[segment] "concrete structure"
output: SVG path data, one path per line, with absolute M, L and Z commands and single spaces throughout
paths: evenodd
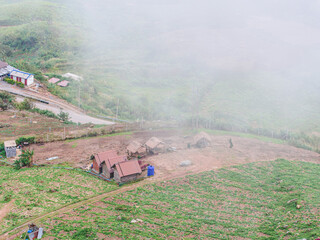
M 15 157 L 16 155 L 16 144 L 15 140 L 11 140 L 9 141 L 5 141 L 4 144 L 6 155 L 7 158 Z
M 132 141 L 127 148 L 127 153 L 129 157 L 139 157 L 139 156 L 141 157 L 145 155 L 146 155 L 146 147 L 144 146 L 140 143 L 136 141 Z
M 166 146 L 164 142 L 163 142 L 159 139 L 155 137 L 153 137 L 149 139 L 145 144 L 147 152 L 147 153 L 156 154 L 160 153 L 165 152 L 166 148 Z
M 199 148 L 203 148 L 207 147 L 211 145 L 211 138 L 207 133 L 203 132 L 202 132 L 198 134 L 194 137 L 193 142 L 193 144 L 194 146 Z
M 142 172 L 142 171 L 137 160 L 130 160 L 132 161 L 128 161 L 120 163 L 114 165 L 114 178 L 116 182 L 121 183 L 132 181 L 137 179 L 138 177 Z
M 33 75 L 29 73 L 23 72 L 18 70 L 14 70 L 10 72 L 10 78 L 18 82 L 22 82 L 24 85 L 29 86 L 34 83 L 34 75 Z

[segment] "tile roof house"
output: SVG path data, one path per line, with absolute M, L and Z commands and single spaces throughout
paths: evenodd
M 142 171 L 138 162 L 138 160 L 133 160 L 129 161 L 118 163 L 114 165 L 114 178 L 116 182 L 121 183 L 132 181 L 137 179 L 138 177 L 142 172 Z
M 102 173 L 106 178 L 110 179 L 114 177 L 114 171 L 113 166 L 116 164 L 128 161 L 126 156 L 117 156 L 115 157 L 109 158 L 105 160 L 102 164 Z
M 102 163 L 105 162 L 106 159 L 111 158 L 117 157 L 117 152 L 114 150 L 110 150 L 108 151 L 107 151 L 95 154 L 93 160 L 93 170 L 98 173 L 101 174 L 102 172 Z
M 155 137 L 151 137 L 145 144 L 146 148 L 148 153 L 155 154 L 162 152 L 166 152 L 165 151 L 166 146 L 164 142 L 163 142 L 159 139 Z

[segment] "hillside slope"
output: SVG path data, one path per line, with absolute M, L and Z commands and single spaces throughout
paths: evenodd
M 15 1 L 1 0 L 0 21 L 0 35 L 2 54 L 11 63 L 26 70 L 61 73 L 74 72 L 83 76 L 86 80 L 80 83 L 82 108 L 97 114 L 115 115 L 116 111 L 121 118 L 167 119 L 188 120 L 197 116 L 202 124 L 210 120 L 219 128 L 244 130 L 251 128 L 263 128 L 276 131 L 299 130 L 310 132 L 319 131 L 320 103 L 317 65 L 320 33 L 314 20 L 318 18 L 319 6 L 309 3 L 301 6 L 297 1 L 292 2 L 286 1 L 279 5 L 279 9 L 286 9 L 285 13 L 272 11 L 272 3 L 265 1 L 248 6 L 245 0 L 235 2 L 231 1 L 222 4 L 215 1 L 203 1 L 200 5 L 191 0 L 184 3 L 168 1 L 157 2 L 153 1 L 93 1 L 89 3 L 81 0 L 62 1 L 58 0 L 21 0 Z M 78 97 L 78 82 L 72 82 L 69 90 L 60 92 L 67 100 L 76 104 Z

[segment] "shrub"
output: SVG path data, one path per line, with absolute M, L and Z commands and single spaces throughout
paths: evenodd
M 25 86 L 22 82 L 16 82 L 16 85 L 22 88 L 26 87 Z
M 21 137 L 17 139 L 16 140 L 16 144 L 19 145 L 23 144 L 24 142 L 28 142 L 29 144 L 33 144 L 35 141 L 35 137 Z
M 61 111 L 58 115 L 59 120 L 60 120 L 64 122 L 68 122 L 69 120 L 69 113 Z
M 7 77 L 8 78 L 6 78 L 3 80 L 10 84 L 14 85 L 16 82 L 16 81 L 12 79 Z
M 30 167 L 32 165 L 32 161 L 34 153 L 32 149 L 32 151 L 28 150 L 22 150 L 22 154 L 20 156 L 19 154 L 19 159 L 14 161 L 14 166 L 17 170 L 21 168 L 22 167 L 26 167 L 24 166 Z
M 24 101 L 20 103 L 16 103 L 16 108 L 20 110 L 20 111 L 25 110 L 30 110 L 34 108 L 34 105 L 32 101 L 28 99 L 24 99 Z
M 40 108 L 34 108 L 30 110 L 30 112 L 39 113 L 39 114 L 44 115 L 51 118 L 58 118 L 58 116 L 54 113 L 52 111 L 39 109 Z

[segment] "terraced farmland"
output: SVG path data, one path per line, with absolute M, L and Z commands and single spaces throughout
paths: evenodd
M 14 203 L 9 210 L 10 213 L 2 220 L 0 216 L 0 232 L 6 231 L 24 222 L 37 216 L 61 207 L 68 204 L 105 192 L 111 191 L 117 188 L 117 186 L 100 180 L 81 171 L 61 169 L 46 167 L 16 170 L 10 167 L 0 166 L 0 210 L 9 202 Z
M 69 212 L 43 222 L 47 231 L 47 239 L 104 239 L 112 238 L 127 239 L 240 239 L 314 239 L 320 236 L 320 191 L 319 178 L 320 165 L 311 163 L 282 160 L 271 162 L 252 163 L 203 173 L 169 181 L 147 185 L 89 205 L 80 207 Z M 136 219 L 136 223 L 130 222 Z

